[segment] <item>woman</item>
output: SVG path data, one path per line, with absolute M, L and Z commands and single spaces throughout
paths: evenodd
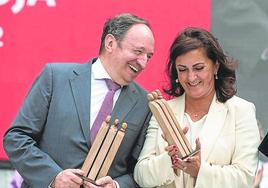
M 259 141 L 257 123 L 255 115 L 255 108 L 253 104 L 236 96 L 235 77 L 235 62 L 227 58 L 217 40 L 212 34 L 205 30 L 197 28 L 187 28 L 178 35 L 171 46 L 167 70 L 170 80 L 170 88 L 165 92 L 173 98 L 168 102 L 180 124 L 188 129 L 186 135 L 193 147 L 201 148 L 200 152 L 196 155 L 183 160 L 178 157 L 176 146 L 168 146 L 167 142 L 162 138 L 162 132 L 158 125 L 155 118 L 152 117 L 147 133 L 144 145 L 134 172 L 134 178 L 141 187 L 153 187 L 204 188 L 212 187 L 223 188 L 229 187 L 236 188 L 243 188 L 252 187 L 257 166 L 257 148 Z

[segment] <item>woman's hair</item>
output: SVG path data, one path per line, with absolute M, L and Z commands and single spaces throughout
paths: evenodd
M 207 56 L 214 64 L 219 63 L 219 68 L 217 74 L 218 79 L 215 79 L 215 87 L 217 100 L 221 102 L 225 102 L 229 99 L 236 94 L 236 81 L 235 70 L 237 66 L 237 62 L 227 56 L 224 52 L 222 48 L 215 37 L 209 32 L 203 29 L 199 28 L 194 28 L 190 27 L 185 29 L 176 37 L 171 46 L 170 49 L 169 57 L 166 71 L 169 78 L 170 84 L 169 89 L 164 89 L 165 92 L 172 97 L 181 96 L 185 92 L 181 84 L 176 82 L 178 78 L 175 61 L 177 57 L 187 53 L 188 52 L 197 49 L 204 49 Z

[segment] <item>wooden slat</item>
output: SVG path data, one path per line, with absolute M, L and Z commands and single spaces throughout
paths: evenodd
M 94 180 L 96 180 L 101 167 L 103 162 L 105 159 L 106 155 L 108 152 L 114 138 L 116 134 L 117 130 L 118 129 L 114 126 L 111 126 L 109 130 L 107 135 L 106 136 L 102 146 L 94 162 L 93 166 L 90 171 L 88 175 L 88 177 Z
M 91 147 L 81 169 L 88 175 L 89 172 L 92 167 L 93 164 L 99 151 L 100 151 L 102 145 L 105 137 L 108 132 L 109 128 L 109 123 L 111 118 L 109 115 L 106 120 L 106 121 L 103 122 L 101 127 L 98 132 L 94 141 Z
M 107 175 L 109 169 L 117 152 L 124 137 L 126 128 L 127 128 L 127 124 L 125 123 L 123 123 L 121 129 L 117 132 L 116 136 L 108 153 L 106 157 L 102 167 L 101 168 L 97 177 L 97 179 L 98 179 Z
M 160 105 L 164 108 L 163 110 L 167 112 L 166 114 L 172 128 L 175 133 L 180 141 L 181 144 L 187 156 L 189 154 L 193 151 L 192 150 L 191 146 L 188 140 L 184 134 L 181 127 L 176 118 L 172 110 L 168 104 L 164 99 L 160 99 L 160 100 L 156 100 L 160 102 L 161 101 L 162 105 Z
M 164 134 L 165 134 L 167 142 L 171 145 L 172 144 L 176 144 L 179 150 L 178 155 L 179 153 L 180 157 L 184 157 L 192 153 L 193 151 L 191 146 L 188 140 L 184 134 L 172 110 L 166 101 L 162 96 L 160 91 L 158 90 L 157 90 L 148 95 L 149 102 L 149 106 Z
M 168 121 L 164 113 L 160 107 L 156 102 L 149 102 L 149 106 L 157 121 L 164 134 L 166 139 L 170 146 L 171 145 L 175 144 L 178 147 L 179 151 L 178 155 L 179 154 L 181 156 L 185 156 L 186 154 L 179 141 L 177 135 L 176 136 Z
M 117 118 L 112 126 L 109 125 L 111 118 L 109 115 L 106 120 L 102 124 L 91 147 L 81 169 L 85 172 L 87 177 L 94 180 L 98 179 L 98 178 L 106 176 L 117 152 L 120 145 L 125 134 L 126 127 L 127 127 L 126 123 L 123 123 L 121 128 L 119 131 L 116 127 L 119 123 L 118 119 Z

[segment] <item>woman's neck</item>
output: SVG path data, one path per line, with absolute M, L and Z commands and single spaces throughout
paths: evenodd
M 195 99 L 197 98 L 192 98 L 186 95 L 185 98 L 185 111 L 191 118 L 194 121 L 200 120 L 203 116 L 207 114 L 209 110 L 209 108 L 213 99 L 215 92 L 210 92 L 212 93 L 207 96 L 202 98 Z

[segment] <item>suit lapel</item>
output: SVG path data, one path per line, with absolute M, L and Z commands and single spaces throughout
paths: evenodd
M 225 119 L 227 114 L 227 110 L 226 106 L 222 103 L 218 102 L 216 99 L 216 95 L 215 95 L 209 110 L 204 126 L 201 131 L 200 136 L 201 147 L 202 157 L 206 161 L 212 149 L 218 146 L 215 146 L 216 140 L 218 137 L 224 125 Z
M 133 84 L 131 84 L 128 86 L 123 87 L 119 97 L 116 103 L 112 113 L 112 122 L 114 122 L 114 118 L 118 118 L 120 122 L 123 122 L 126 116 L 130 110 L 134 107 L 137 102 L 138 98 L 138 95 L 136 94 L 136 90 L 133 86 Z
M 90 141 L 89 143 L 90 137 L 90 104 L 91 86 L 90 88 L 91 82 L 91 68 L 92 62 L 88 62 L 90 63 L 80 65 L 75 69 L 73 70 L 73 74 L 70 79 L 70 83 L 76 106 L 76 107 L 81 124 L 84 136 L 87 140 L 88 145 L 90 148 Z M 120 122 L 123 122 L 125 118 L 128 113 L 135 105 L 137 103 L 138 97 L 136 90 L 132 83 L 128 86 L 123 87 L 119 97 L 116 103 L 112 113 L 112 118 L 111 123 L 114 122 L 114 118 L 118 118 Z
M 90 88 L 91 82 L 91 62 L 77 66 L 77 68 L 73 70 L 73 74 L 70 80 L 71 87 L 79 118 L 82 128 L 84 136 L 87 140 L 87 143 L 89 143 L 90 122 L 90 100 L 91 86 Z

